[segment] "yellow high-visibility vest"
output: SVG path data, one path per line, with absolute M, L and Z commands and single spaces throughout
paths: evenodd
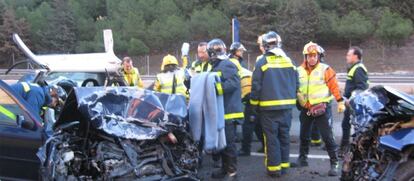
M 347 74 L 347 79 L 350 80 L 352 79 L 355 73 L 356 69 L 360 67 L 367 73 L 368 73 L 367 68 L 363 65 L 365 64 L 359 63 L 358 63 L 352 67 Z M 370 81 L 366 82 L 369 83 L 369 82 Z
M 328 65 L 321 63 L 319 63 L 312 71 L 309 76 L 306 70 L 301 66 L 298 67 L 299 80 L 300 84 L 299 90 L 304 96 L 305 102 L 309 101 L 310 105 L 315 105 L 324 102 L 328 102 L 332 100 L 333 98 L 327 85 L 325 81 L 325 72 L 329 67 Z
M 143 83 L 140 77 L 140 76 L 139 72 L 137 68 L 133 68 L 131 72 L 129 73 L 124 72 L 126 71 L 122 71 L 123 75 L 123 77 L 128 86 L 137 86 L 141 88 L 143 88 Z
M 160 92 L 170 94 L 174 93 L 173 92 L 173 83 L 174 85 L 173 78 L 175 74 L 175 94 L 180 94 L 186 96 L 186 88 L 184 84 L 185 78 L 185 74 L 184 70 L 180 69 L 173 72 L 170 72 L 157 74 L 157 79 L 154 85 L 154 90 Z

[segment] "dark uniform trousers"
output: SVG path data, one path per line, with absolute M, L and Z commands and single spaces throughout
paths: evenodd
M 266 156 L 265 161 L 269 171 L 277 171 L 284 168 L 289 168 L 289 155 L 290 137 L 289 133 L 291 125 L 292 113 L 292 109 L 285 109 L 281 110 L 263 110 L 259 112 L 260 116 L 260 121 L 264 134 L 265 154 Z M 274 167 L 274 170 L 269 168 Z
M 260 119 L 257 114 L 253 119 L 255 120 L 251 120 L 252 115 L 253 116 L 251 108 L 252 108 L 248 103 L 245 107 L 244 114 L 244 121 L 242 127 L 243 138 L 242 141 L 242 147 L 241 149 L 245 152 L 250 152 L 251 150 L 251 144 L 252 140 L 253 132 L 255 132 L 256 136 L 261 143 L 263 148 L 264 147 L 263 136 L 262 128 L 260 124 Z
M 301 110 L 300 117 L 301 126 L 300 131 L 300 153 L 299 151 L 301 157 L 306 157 L 309 152 L 310 140 L 312 125 L 318 127 L 319 130 L 322 137 L 322 139 L 325 143 L 328 154 L 332 162 L 338 161 L 336 152 L 338 147 L 334 139 L 332 129 L 332 115 L 331 104 L 327 104 L 326 113 L 318 117 L 308 116 L 307 114 L 308 110 L 306 109 Z
M 237 170 L 236 165 L 237 167 L 237 157 L 236 136 L 236 131 L 237 121 L 233 119 L 228 119 L 230 120 L 224 120 L 226 121 L 225 125 L 225 129 L 226 141 L 227 145 L 225 149 L 220 152 L 220 156 L 222 160 L 222 166 L 224 170 L 231 173 L 236 171 Z
M 341 144 L 342 146 L 347 145 L 349 144 L 351 131 L 351 126 L 350 119 L 351 113 L 349 109 L 349 108 L 345 110 L 343 119 L 342 123 L 342 127 L 343 135 Z

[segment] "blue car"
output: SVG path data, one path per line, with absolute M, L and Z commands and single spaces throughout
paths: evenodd
M 0 179 L 39 179 L 39 168 L 40 162 L 36 155 L 38 149 L 46 139 L 46 136 L 43 131 L 42 120 L 39 116 L 21 96 L 14 93 L 10 86 L 0 79 Z

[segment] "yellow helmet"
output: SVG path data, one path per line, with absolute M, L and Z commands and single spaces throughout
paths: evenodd
M 312 41 L 308 43 L 304 46 L 303 53 L 303 55 L 314 54 L 319 54 L 321 53 L 318 47 L 318 44 L 314 43 Z
M 178 65 L 178 61 L 175 56 L 169 54 L 165 56 L 164 55 L 161 67 L 162 72 L 164 70 L 164 66 L 173 64 L 174 65 Z

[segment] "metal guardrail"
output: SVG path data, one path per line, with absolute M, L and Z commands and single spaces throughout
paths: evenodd
M 399 83 L 410 84 L 414 84 L 414 73 L 412 74 L 402 74 L 372 73 L 373 74 L 369 74 L 370 82 L 375 83 Z M 4 75 L 7 70 L 8 69 L 0 69 L 0 79 L 5 80 L 14 80 L 18 79 L 23 75 L 30 72 L 34 71 L 35 70 L 27 69 L 13 69 L 8 75 Z M 143 75 L 141 76 L 143 80 L 148 81 L 155 80 L 156 76 L 154 75 Z M 338 73 L 337 76 L 339 81 L 341 82 L 345 82 L 346 80 L 346 73 Z

